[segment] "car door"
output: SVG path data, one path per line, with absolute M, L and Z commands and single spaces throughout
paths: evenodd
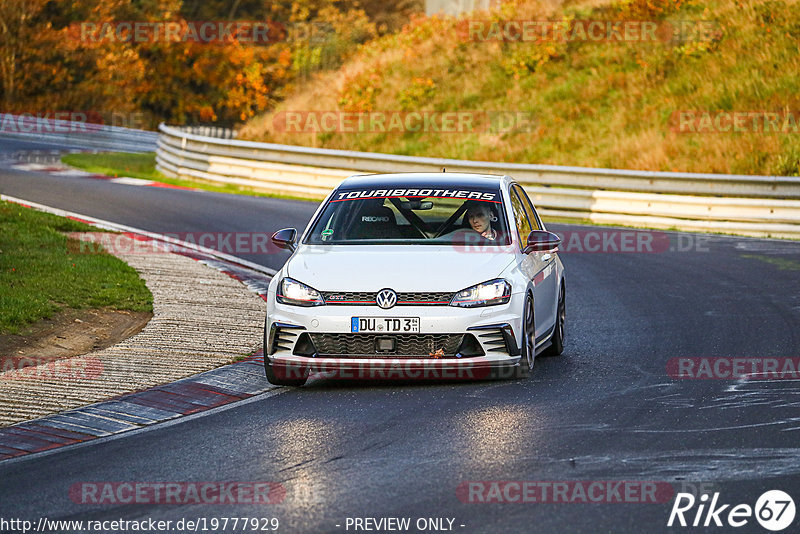
M 534 304 L 536 319 L 536 338 L 537 343 L 545 339 L 555 324 L 557 301 L 557 277 L 555 257 L 554 253 L 535 251 L 527 255 L 533 271 L 532 279 L 534 284 Z M 519 184 L 514 184 L 511 189 L 512 195 L 519 204 L 527 219 L 530 230 L 525 235 L 525 240 L 530 231 L 542 229 L 538 216 L 524 189 Z
M 516 227 L 517 235 L 518 251 L 521 257 L 519 264 L 520 271 L 530 280 L 534 282 L 534 307 L 535 335 L 537 339 L 543 334 L 545 326 L 544 318 L 545 310 L 540 310 L 539 291 L 535 284 L 536 275 L 541 271 L 541 260 L 532 253 L 528 254 L 522 254 L 522 250 L 526 244 L 528 236 L 532 229 L 530 218 L 520 197 L 514 190 L 513 185 L 509 192 L 510 205 L 513 213 L 514 223 Z

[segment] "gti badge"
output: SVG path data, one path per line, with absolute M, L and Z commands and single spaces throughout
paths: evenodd
M 384 289 L 379 291 L 376 297 L 376 302 L 379 307 L 383 309 L 388 309 L 393 307 L 397 302 L 397 295 L 393 290 L 389 289 Z

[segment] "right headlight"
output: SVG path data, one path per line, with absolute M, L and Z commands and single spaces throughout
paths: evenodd
M 511 284 L 507 281 L 503 279 L 496 279 L 469 287 L 459 292 L 454 296 L 450 303 L 451 306 L 464 307 L 470 308 L 504 304 L 509 302 L 511 295 Z
M 302 283 L 288 277 L 286 277 L 279 283 L 276 295 L 276 299 L 279 303 L 307 307 L 324 305 L 324 301 L 320 293 L 316 290 Z

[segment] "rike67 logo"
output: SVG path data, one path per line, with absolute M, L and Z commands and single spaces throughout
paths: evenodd
M 737 528 L 747 525 L 754 516 L 758 523 L 764 528 L 771 531 L 781 531 L 792 525 L 795 518 L 795 504 L 791 496 L 781 490 L 770 490 L 760 496 L 753 507 L 748 504 L 723 504 L 719 502 L 720 492 L 715 492 L 709 504 L 709 494 L 703 494 L 697 500 L 692 493 L 677 493 L 667 524 L 668 527 L 677 526 L 707 527 L 711 526 Z

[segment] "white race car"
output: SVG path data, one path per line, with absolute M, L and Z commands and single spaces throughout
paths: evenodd
M 361 379 L 461 379 L 495 377 L 527 377 L 538 353 L 562 354 L 565 336 L 565 272 L 557 253 L 560 237 L 547 231 L 523 188 L 509 176 L 443 173 L 401 173 L 355 176 L 344 181 L 323 201 L 300 238 L 294 228 L 277 231 L 271 242 L 294 253 L 269 284 L 264 340 L 264 362 L 268 380 L 275 385 L 303 386 L 310 374 L 321 372 L 330 377 Z

